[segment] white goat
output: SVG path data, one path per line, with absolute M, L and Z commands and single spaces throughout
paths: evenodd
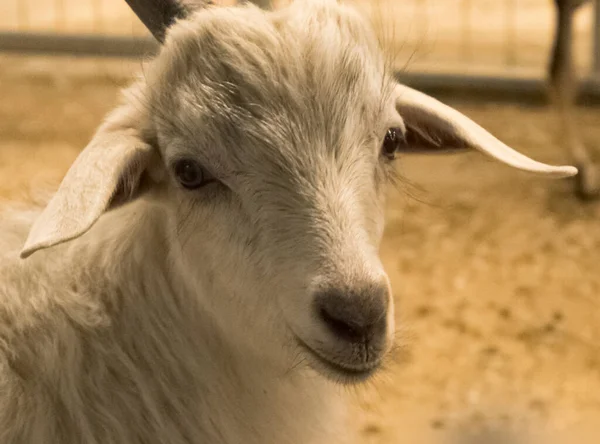
M 457 111 L 394 81 L 366 20 L 349 7 L 330 1 L 298 1 L 279 11 L 265 12 L 254 6 L 177 9 L 180 16 L 166 34 L 162 49 L 116 111 L 112 112 L 71 167 L 58 190 L 30 227 L 33 216 L 4 216 L 0 226 L 0 444 L 238 444 L 333 443 L 343 423 L 344 404 L 336 383 L 360 383 L 377 371 L 392 342 L 394 324 L 392 295 L 377 252 L 384 225 L 383 204 L 386 180 L 393 172 L 393 158 L 402 151 L 474 148 L 519 169 L 554 177 L 575 175 L 575 168 L 543 165 L 512 150 Z M 149 25 L 159 40 L 174 16 L 158 14 Z

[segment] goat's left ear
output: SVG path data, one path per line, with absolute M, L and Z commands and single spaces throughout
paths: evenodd
M 397 85 L 395 91 L 397 111 L 403 119 L 406 127 L 406 143 L 401 150 L 406 152 L 429 153 L 436 153 L 469 149 L 475 149 L 501 162 L 518 169 L 551 177 L 558 178 L 568 177 L 577 174 L 577 169 L 572 166 L 553 166 L 538 162 L 507 146 L 483 128 L 461 113 L 454 109 L 425 94 L 403 85 Z

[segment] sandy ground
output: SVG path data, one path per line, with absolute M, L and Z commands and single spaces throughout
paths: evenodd
M 473 154 L 437 157 L 406 157 L 399 166 L 406 183 L 398 190 L 391 190 L 387 230 L 381 253 L 395 289 L 400 346 L 387 370 L 367 387 L 353 394 L 357 417 L 353 424 L 362 443 L 422 443 L 431 438 L 437 443 L 462 424 L 501 422 L 551 434 L 553 444 L 566 435 L 569 443 L 598 442 L 600 413 L 599 295 L 600 285 L 600 205 L 583 205 L 572 199 L 569 181 L 548 181 L 517 172 Z M 31 186 L 57 183 L 107 111 L 115 104 L 118 89 L 139 66 L 137 62 L 1 57 L 0 68 L 0 198 L 21 199 Z M 557 143 L 552 116 L 543 108 L 471 102 L 453 97 L 448 101 L 516 148 L 545 162 L 564 163 L 565 155 Z M 600 112 L 596 109 L 581 110 L 583 136 L 591 143 L 600 140 Z M 575 437 L 587 432 L 589 426 L 594 435 Z
M 514 70 L 531 70 L 538 73 L 545 69 L 554 23 L 554 13 L 551 0 L 345 0 L 357 5 L 373 17 L 392 49 L 404 60 L 411 56 L 411 68 L 449 71 Z M 1 0 L 0 5 L 0 31 L 12 30 L 69 33 L 98 33 L 127 36 L 145 34 L 145 30 L 123 0 Z M 581 9 L 576 16 L 576 60 L 582 71 L 590 66 L 592 7 L 591 3 Z M 217 3 L 232 4 L 236 0 L 216 0 Z M 290 0 L 273 0 L 277 4 L 285 4 Z

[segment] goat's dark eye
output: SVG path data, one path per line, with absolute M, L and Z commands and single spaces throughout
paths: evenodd
M 382 154 L 390 159 L 394 159 L 401 145 L 404 141 L 404 137 L 402 129 L 398 128 L 390 128 L 387 132 L 383 142 L 382 149 Z
M 192 160 L 184 159 L 176 162 L 174 166 L 174 170 L 177 177 L 182 186 L 188 189 L 195 189 L 207 183 L 208 176 L 200 165 Z

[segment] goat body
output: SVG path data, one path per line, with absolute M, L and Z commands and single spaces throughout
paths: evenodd
M 22 263 L 17 257 L 35 213 L 5 217 L 0 226 L 2 251 L 6 252 L 0 270 L 0 442 L 10 444 L 72 444 L 287 443 L 335 442 L 344 436 L 339 427 L 344 411 L 341 389 L 314 375 L 292 371 L 301 362 L 292 360 L 286 367 L 230 341 L 236 335 L 223 329 L 196 302 L 202 295 L 190 295 L 178 273 L 165 239 L 170 222 L 155 202 L 144 197 L 107 214 L 85 236 Z M 244 325 L 230 327 L 243 332 Z

